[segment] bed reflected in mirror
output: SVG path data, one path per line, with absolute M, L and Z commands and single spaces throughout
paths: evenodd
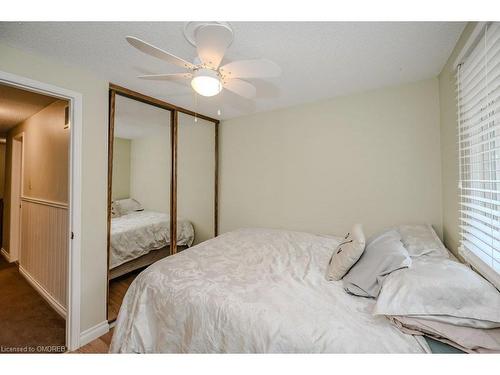
M 136 275 L 147 266 L 170 254 L 170 190 L 171 146 L 170 111 L 116 94 L 115 100 L 111 200 L 111 216 L 109 258 L 109 287 L 108 320 L 116 319 L 123 296 Z

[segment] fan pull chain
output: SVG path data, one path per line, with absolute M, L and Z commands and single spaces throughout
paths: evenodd
M 194 103 L 195 101 L 194 106 L 195 104 L 194 122 L 197 123 L 197 105 L 198 99 L 197 101 L 198 96 L 195 90 L 194 95 Z

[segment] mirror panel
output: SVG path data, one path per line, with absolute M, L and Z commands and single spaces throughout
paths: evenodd
M 114 85 L 110 83 L 110 103 L 108 179 L 108 226 L 109 230 L 108 253 L 108 322 L 116 320 L 123 299 L 128 288 L 137 275 L 146 267 L 163 258 L 214 237 L 217 230 L 217 120 L 203 115 L 195 120 L 194 113 L 157 99 Z
M 177 227 L 178 247 L 183 245 L 183 238 L 182 233 L 186 233 L 186 221 L 190 222 L 194 230 L 193 246 L 215 236 L 214 227 L 215 167 L 215 124 L 211 122 L 182 113 L 178 114 L 177 143 Z
M 111 196 L 112 202 L 109 253 L 109 287 L 108 320 L 115 320 L 126 290 L 132 281 L 143 268 L 170 254 L 170 187 L 171 165 L 171 144 L 170 111 L 136 100 L 116 94 L 115 99 L 113 142 Z

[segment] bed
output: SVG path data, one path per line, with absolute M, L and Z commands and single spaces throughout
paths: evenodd
M 124 299 L 116 324 L 110 351 L 117 353 L 296 353 L 418 353 L 431 352 L 424 338 L 402 333 L 385 318 L 371 315 L 374 301 L 349 295 L 343 290 L 341 282 L 328 282 L 325 277 L 328 260 L 340 239 L 297 232 L 263 229 L 244 229 L 227 233 L 157 262 L 141 273 L 131 285 Z
M 157 212 L 146 210 L 131 212 L 121 216 L 112 218 L 111 223 L 110 254 L 110 280 L 138 268 L 146 266 L 168 255 L 169 254 L 168 247 L 170 243 L 170 214 Z M 186 220 L 178 220 L 177 245 L 182 248 L 191 246 L 194 239 L 194 229 L 192 224 Z

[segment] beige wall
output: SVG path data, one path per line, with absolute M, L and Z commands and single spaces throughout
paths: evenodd
M 65 107 L 69 104 L 65 101 L 56 101 L 10 130 L 7 137 L 6 176 L 7 187 L 6 196 L 10 196 L 10 181 L 12 149 L 12 138 L 19 134 L 24 132 L 23 143 L 24 160 L 23 189 L 23 196 L 51 201 L 59 203 L 68 203 L 69 172 L 68 168 L 69 158 L 69 129 L 65 129 Z
M 82 229 L 81 238 L 82 242 L 81 257 L 81 331 L 85 330 L 105 320 L 106 302 L 106 280 L 107 276 L 106 257 L 107 158 L 107 134 L 108 82 L 97 78 L 92 74 L 83 70 L 64 65 L 57 61 L 28 53 L 0 44 L 0 70 L 72 90 L 81 93 L 83 97 L 83 124 L 82 197 Z
M 69 129 L 64 129 L 65 119 L 65 109 L 67 102 L 63 101 L 56 101 L 21 123 L 9 131 L 7 136 L 5 166 L 5 194 L 4 207 L 3 246 L 6 251 L 10 252 L 9 244 L 10 236 L 10 213 L 12 158 L 12 139 L 17 135 L 24 133 L 23 140 L 23 182 L 22 191 L 23 197 L 39 199 L 64 204 L 68 204 L 68 182 L 69 176 L 68 172 L 69 160 Z
M 139 201 L 146 210 L 168 213 L 170 212 L 170 181 L 171 159 L 170 154 L 171 150 L 170 141 L 170 126 L 166 125 L 155 133 L 137 139 L 133 139 L 131 143 L 131 164 L 130 187 L 130 196 Z M 169 121 L 169 113 L 165 111 L 166 120 Z
M 4 198 L 5 180 L 5 165 L 6 147 L 6 143 L 1 143 L 0 141 L 0 198 Z
M 221 131 L 220 221 L 222 232 L 250 226 L 283 228 L 319 233 L 344 234 L 355 221 L 363 223 L 368 234 L 394 224 L 413 222 L 428 222 L 441 232 L 441 175 L 438 82 L 436 78 L 426 81 L 368 92 L 222 122 Z
M 459 178 L 458 155 L 457 113 L 456 84 L 455 72 L 452 66 L 475 26 L 475 22 L 467 25 L 462 34 L 446 64 L 439 76 L 440 121 L 441 125 L 441 153 L 442 175 L 442 200 L 443 222 L 443 239 L 446 246 L 458 256 L 459 234 L 458 225 L 459 211 L 458 182 Z
M 185 114 L 179 114 L 178 129 L 178 162 L 177 203 L 178 217 L 191 221 L 195 230 L 195 244 L 214 237 L 214 194 L 215 146 L 215 127 L 213 123 L 199 119 L 195 123 L 193 117 Z
M 130 183 L 131 155 L 130 157 L 131 149 L 131 140 L 115 137 L 113 145 L 113 160 L 112 183 L 112 200 L 130 198 Z

